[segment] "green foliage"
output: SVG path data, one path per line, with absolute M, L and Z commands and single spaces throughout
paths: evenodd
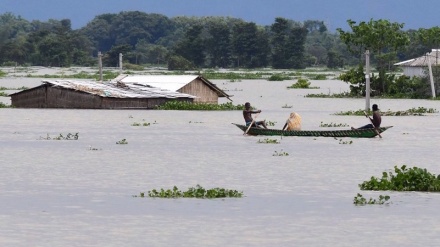
M 194 64 L 188 60 L 181 56 L 180 56 L 174 55 L 176 56 L 171 56 L 168 61 L 168 70 L 190 70 L 195 68 Z
M 275 150 L 272 156 L 289 156 L 289 154 L 288 153 L 283 151 L 282 149 L 280 152 L 276 151 Z
M 24 87 L 23 85 L 23 87 L 15 88 L 11 88 L 1 87 L 0 85 L 0 91 L 5 90 L 24 90 L 28 89 L 28 87 Z
M 332 123 L 323 123 L 321 120 L 320 127 L 348 127 L 348 124 L 344 123 L 339 123 L 339 124 L 331 122 Z
M 298 81 L 290 86 L 286 87 L 289 88 L 294 88 L 311 89 L 316 89 L 320 87 L 310 87 L 311 81 L 310 83 L 308 79 L 300 78 L 299 77 Z
M 243 192 L 238 192 L 240 191 L 235 190 L 219 188 L 206 189 L 197 184 L 196 187 L 191 187 L 186 191 L 180 191 L 175 185 L 172 190 L 170 189 L 166 190 L 162 188 L 159 190 L 153 189 L 147 193 L 149 197 L 158 198 L 189 198 L 210 199 L 219 198 L 234 197 L 239 198 L 243 196 Z M 141 192 L 139 196 L 133 196 L 136 197 L 145 197 L 145 193 Z
M 257 143 L 273 144 L 280 144 L 280 141 L 276 139 L 265 138 L 264 140 L 259 139 Z
M 116 142 L 116 144 L 128 144 L 127 140 L 126 139 L 122 139 L 122 140 Z
M 315 76 L 311 77 L 311 79 L 316 80 L 326 80 L 327 78 L 328 77 L 324 74 L 316 74 Z
M 409 44 L 409 35 L 401 30 L 405 25 L 402 23 L 391 22 L 383 19 L 375 20 L 371 19 L 367 22 L 362 21 L 357 26 L 355 21 L 351 20 L 346 20 L 351 29 L 351 32 L 344 31 L 340 28 L 337 28 L 341 39 L 347 46 L 350 51 L 354 54 L 359 55 L 363 54 L 365 50 L 369 50 L 376 55 L 379 60 L 380 66 L 384 64 L 384 62 L 391 60 L 396 56 L 395 52 Z M 385 52 L 394 54 L 394 56 L 380 56 Z
M 180 101 L 169 101 L 164 104 L 160 106 L 157 107 L 158 110 L 200 110 L 213 111 L 218 110 L 216 111 L 235 110 L 242 110 L 244 109 L 244 105 L 234 105 L 230 102 L 225 103 L 221 104 L 215 104 L 199 103 L 195 103 Z
M 435 174 L 432 174 L 425 169 L 420 168 L 416 167 L 411 168 L 407 168 L 405 164 L 400 167 L 402 168 L 394 167 L 394 174 L 391 172 L 383 172 L 381 178 L 376 178 L 373 175 L 369 181 L 365 181 L 361 184 L 359 186 L 361 190 L 381 190 L 404 191 L 419 191 L 440 192 L 440 176 L 436 176 Z
M 94 151 L 102 150 L 103 149 L 92 147 L 90 144 L 89 149 L 89 150 Z
M 231 50 L 232 66 L 234 67 L 257 68 L 266 67 L 270 64 L 268 58 L 271 51 L 270 49 L 269 38 L 266 31 L 262 28 L 259 28 L 255 23 L 251 22 L 237 21 L 232 25 Z
M 229 72 L 225 73 L 208 71 L 203 73 L 203 77 L 204 77 L 210 80 L 217 79 L 223 79 L 232 80 L 236 81 L 244 79 L 262 79 L 263 77 L 263 73 L 258 73 L 260 72 L 254 73 L 239 73 Z
M 365 85 L 366 81 L 365 76 L 362 65 L 360 65 L 355 69 L 356 68 L 351 68 L 350 70 L 345 73 L 339 74 L 341 75 L 337 78 L 339 79 L 350 84 L 350 95 L 355 96 L 365 95 Z
M 419 107 L 417 108 L 412 108 L 405 111 L 396 111 L 394 112 L 389 110 L 387 111 L 381 111 L 381 115 L 384 116 L 423 116 L 427 113 L 435 113 L 439 112 L 436 109 L 432 108 Z M 365 116 L 364 110 L 360 109 L 355 111 L 338 112 L 333 115 L 350 115 L 361 116 Z M 367 111 L 367 114 L 371 115 L 371 111 Z
M 306 63 L 304 54 L 305 44 L 308 32 L 306 28 L 297 23 L 292 22 L 285 18 L 277 17 L 275 19 L 275 23 L 271 25 L 270 30 L 273 34 L 272 36 L 271 44 L 273 48 L 272 59 L 272 64 L 273 68 L 278 69 L 292 69 L 290 68 L 300 69 L 305 68 Z
M 0 77 L 2 77 L 6 75 L 7 73 L 1 70 L 0 71 Z
M 327 52 L 327 67 L 330 68 L 334 68 L 332 69 L 338 68 L 342 68 L 344 64 L 344 62 L 340 54 L 333 50 L 331 50 Z
M 6 105 L 5 103 L 1 102 L 0 103 L 0 108 L 9 108 L 12 106 L 10 105 Z
M 69 133 L 65 136 L 63 136 L 60 132 L 59 136 L 54 137 L 50 137 L 48 133 L 46 137 L 39 137 L 39 140 L 78 140 L 79 136 L 79 133 L 74 133 L 76 134 Z
M 289 80 L 290 78 L 291 77 L 281 74 L 275 74 L 271 75 L 268 79 L 268 81 L 280 81 Z
M 316 94 L 308 94 L 303 97 L 318 98 L 351 98 L 355 97 L 353 96 L 348 92 L 342 92 L 344 93 L 334 94 L 326 94 L 322 93 Z M 357 96 L 360 97 L 362 96 Z
M 144 70 L 144 66 L 139 65 L 135 64 L 128 63 L 124 63 L 123 66 L 123 68 L 127 70 L 142 71 Z
M 266 121 L 266 126 L 275 126 L 276 122 L 274 121 Z
M 353 141 L 352 140 L 346 141 L 342 140 L 344 139 L 339 139 L 339 144 L 350 144 L 348 145 L 353 144 Z M 335 139 L 337 139 L 336 137 Z
M 390 196 L 386 195 L 379 195 L 379 197 L 377 200 L 372 198 L 371 197 L 368 201 L 359 193 L 354 197 L 353 204 L 358 205 L 365 205 L 378 204 L 380 205 L 388 203 L 387 201 L 390 199 Z
M 7 92 L 0 91 L 0 97 L 7 97 L 10 95 L 6 93 Z

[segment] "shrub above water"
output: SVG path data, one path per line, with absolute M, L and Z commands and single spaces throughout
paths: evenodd
M 407 168 L 405 164 L 400 168 L 394 167 L 394 174 L 391 172 L 382 172 L 382 178 L 371 177 L 370 181 L 365 181 L 361 184 L 359 186 L 361 190 L 381 190 L 404 191 L 421 191 L 440 192 L 440 177 L 430 173 L 425 169 L 420 168 L 416 167 L 411 168 Z

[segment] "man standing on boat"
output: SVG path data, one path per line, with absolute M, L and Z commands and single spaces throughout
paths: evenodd
M 243 111 L 243 116 L 246 123 L 246 126 L 252 125 L 252 127 L 257 127 L 260 125 L 262 125 L 266 130 L 267 128 L 265 121 L 254 121 L 253 117 L 252 119 L 252 114 L 257 114 L 261 113 L 261 110 L 253 111 L 249 102 L 246 102 L 245 104 L 245 108 Z
M 379 128 L 381 124 L 381 117 L 379 109 L 377 104 L 373 104 L 372 108 L 373 112 L 373 118 L 371 118 L 367 115 L 365 116 L 369 118 L 371 123 L 366 125 L 359 128 L 358 129 L 378 128 Z M 353 126 L 352 129 L 354 129 Z

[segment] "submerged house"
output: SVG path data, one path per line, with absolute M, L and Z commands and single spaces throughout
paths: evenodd
M 152 109 L 171 100 L 175 100 L 189 102 L 194 102 L 196 96 L 160 88 L 147 86 L 136 84 L 125 84 L 121 82 L 109 83 L 100 83 L 89 81 L 56 80 L 54 81 L 45 81 L 39 86 L 11 94 L 11 106 L 19 108 L 68 108 L 91 109 Z
M 429 53 L 425 55 L 412 59 L 404 61 L 397 63 L 393 64 L 396 66 L 402 67 L 404 75 L 411 77 L 418 76 L 418 77 L 422 77 L 427 75 L 426 72 L 428 69 L 429 62 L 432 66 L 436 66 L 440 65 L 440 49 L 431 49 L 433 50 Z
M 112 81 L 114 82 L 121 82 L 128 85 L 143 85 L 149 87 L 159 88 L 177 92 L 197 96 L 194 100 L 195 103 L 212 103 L 217 104 L 219 97 L 225 97 L 230 100 L 230 96 L 207 79 L 197 75 L 121 75 Z

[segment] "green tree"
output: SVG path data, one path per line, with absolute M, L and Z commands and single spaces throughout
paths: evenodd
M 265 66 L 267 62 L 267 57 L 270 51 L 268 47 L 268 41 L 267 36 L 264 32 L 264 30 L 258 28 L 256 24 L 252 22 L 247 23 L 247 22 L 242 21 L 235 23 L 232 29 L 232 55 L 235 62 L 235 66 L 249 68 L 253 68 L 261 66 Z
M 125 58 L 125 59 L 130 61 L 130 53 L 132 49 L 130 45 L 128 44 L 125 44 L 121 45 L 116 45 L 111 48 L 108 52 L 104 54 L 103 59 L 103 64 L 104 66 L 113 67 L 118 67 L 119 65 L 119 56 L 120 52 Z
M 275 19 L 275 23 L 271 25 L 272 38 L 271 42 L 272 48 L 272 66 L 277 69 L 284 69 L 295 68 L 300 69 L 305 67 L 306 63 L 304 60 L 305 44 L 306 39 L 308 31 L 305 27 L 301 27 L 301 25 L 292 21 L 279 17 Z
M 397 52 L 409 44 L 409 36 L 401 30 L 405 24 L 401 23 L 393 23 L 387 20 L 371 20 L 368 22 L 360 22 L 357 26 L 355 21 L 349 20 L 347 21 L 352 31 L 350 32 L 346 32 L 339 28 L 337 30 L 339 33 L 342 41 L 347 45 L 349 50 L 360 57 L 363 55 L 366 50 L 370 50 L 377 62 L 377 68 L 379 72 L 379 86 L 371 89 L 379 92 L 380 93 L 386 93 L 389 86 L 385 80 L 385 74 L 388 69 L 389 71 L 389 64 L 396 59 Z
M 210 67 L 223 67 L 225 68 L 229 67 L 231 58 L 231 33 L 229 27 L 225 21 L 217 22 L 210 22 L 208 28 L 207 26 L 208 37 L 206 41 L 206 52 Z
M 199 24 L 190 27 L 186 32 L 184 38 L 177 43 L 174 48 L 174 53 L 177 55 L 182 57 L 191 62 L 198 67 L 203 67 L 205 60 L 205 41 L 202 35 L 203 26 Z

